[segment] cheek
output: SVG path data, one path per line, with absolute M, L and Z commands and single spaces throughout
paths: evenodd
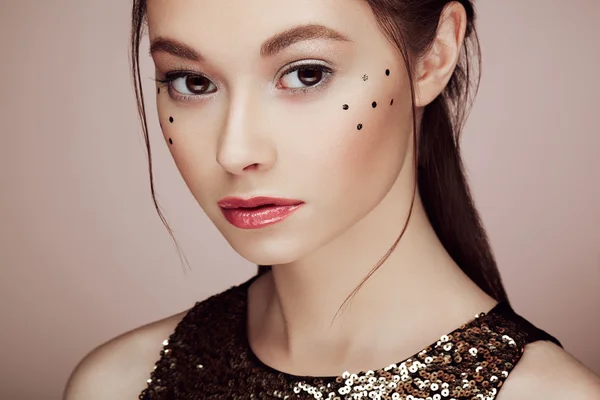
M 403 84 L 398 84 L 391 88 L 383 86 L 373 88 L 357 96 L 345 96 L 346 102 L 340 101 L 337 109 L 329 108 L 329 112 L 321 111 L 310 119 L 310 126 L 304 125 L 300 133 L 305 139 L 302 143 L 295 142 L 294 147 L 287 150 L 297 158 L 292 165 L 304 165 L 298 178 L 307 187 L 313 188 L 320 200 L 331 203 L 339 201 L 339 196 L 352 193 L 353 197 L 367 195 L 379 196 L 388 190 L 396 179 L 404 160 L 412 125 L 410 96 Z
M 212 112 L 199 111 L 199 107 L 189 107 L 188 109 L 171 105 L 168 100 L 159 99 L 158 112 L 162 133 L 176 165 L 182 177 L 197 200 L 201 203 L 205 193 L 210 193 L 211 188 L 218 165 L 215 160 L 216 148 L 214 132 L 219 129 L 219 118 Z

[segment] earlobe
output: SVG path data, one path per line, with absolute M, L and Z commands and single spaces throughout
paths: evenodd
M 430 103 L 444 90 L 455 70 L 463 45 L 466 28 L 467 18 L 464 7 L 457 2 L 453 2 L 446 6 L 441 15 L 436 35 L 432 45 L 418 61 L 415 79 L 415 106 L 424 107 Z

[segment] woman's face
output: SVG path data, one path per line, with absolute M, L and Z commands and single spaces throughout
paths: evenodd
M 199 204 L 236 251 L 250 261 L 259 264 L 282 264 L 301 259 L 346 232 L 378 206 L 396 183 L 405 158 L 412 129 L 410 94 L 407 73 L 398 51 L 381 31 L 368 4 L 362 0 L 148 0 L 148 27 L 158 82 L 157 101 L 160 121 L 166 142 L 183 177 Z M 258 196 L 292 199 L 301 206 L 224 211 L 218 201 L 231 196 L 247 199 Z

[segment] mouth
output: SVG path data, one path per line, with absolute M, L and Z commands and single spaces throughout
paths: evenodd
M 305 203 L 299 200 L 281 198 L 267 197 L 262 196 L 245 199 L 234 197 L 227 197 L 220 200 L 218 204 L 226 219 L 233 225 L 241 229 L 256 229 L 268 226 L 284 220 L 301 207 Z

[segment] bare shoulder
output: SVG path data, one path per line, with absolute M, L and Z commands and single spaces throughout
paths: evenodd
M 135 399 L 146 386 L 146 382 L 155 364 L 159 359 L 163 341 L 170 336 L 187 311 L 169 317 L 143 326 L 123 334 L 101 345 L 93 350 L 82 359 L 72 373 L 67 384 L 64 395 L 64 400 L 95 400 L 118 399 Z
M 545 341 L 539 341 L 527 345 L 521 359 L 517 364 L 498 393 L 497 400 L 543 399 L 548 400 L 562 399 L 577 400 L 600 400 L 600 378 L 560 347 L 551 342 Z

